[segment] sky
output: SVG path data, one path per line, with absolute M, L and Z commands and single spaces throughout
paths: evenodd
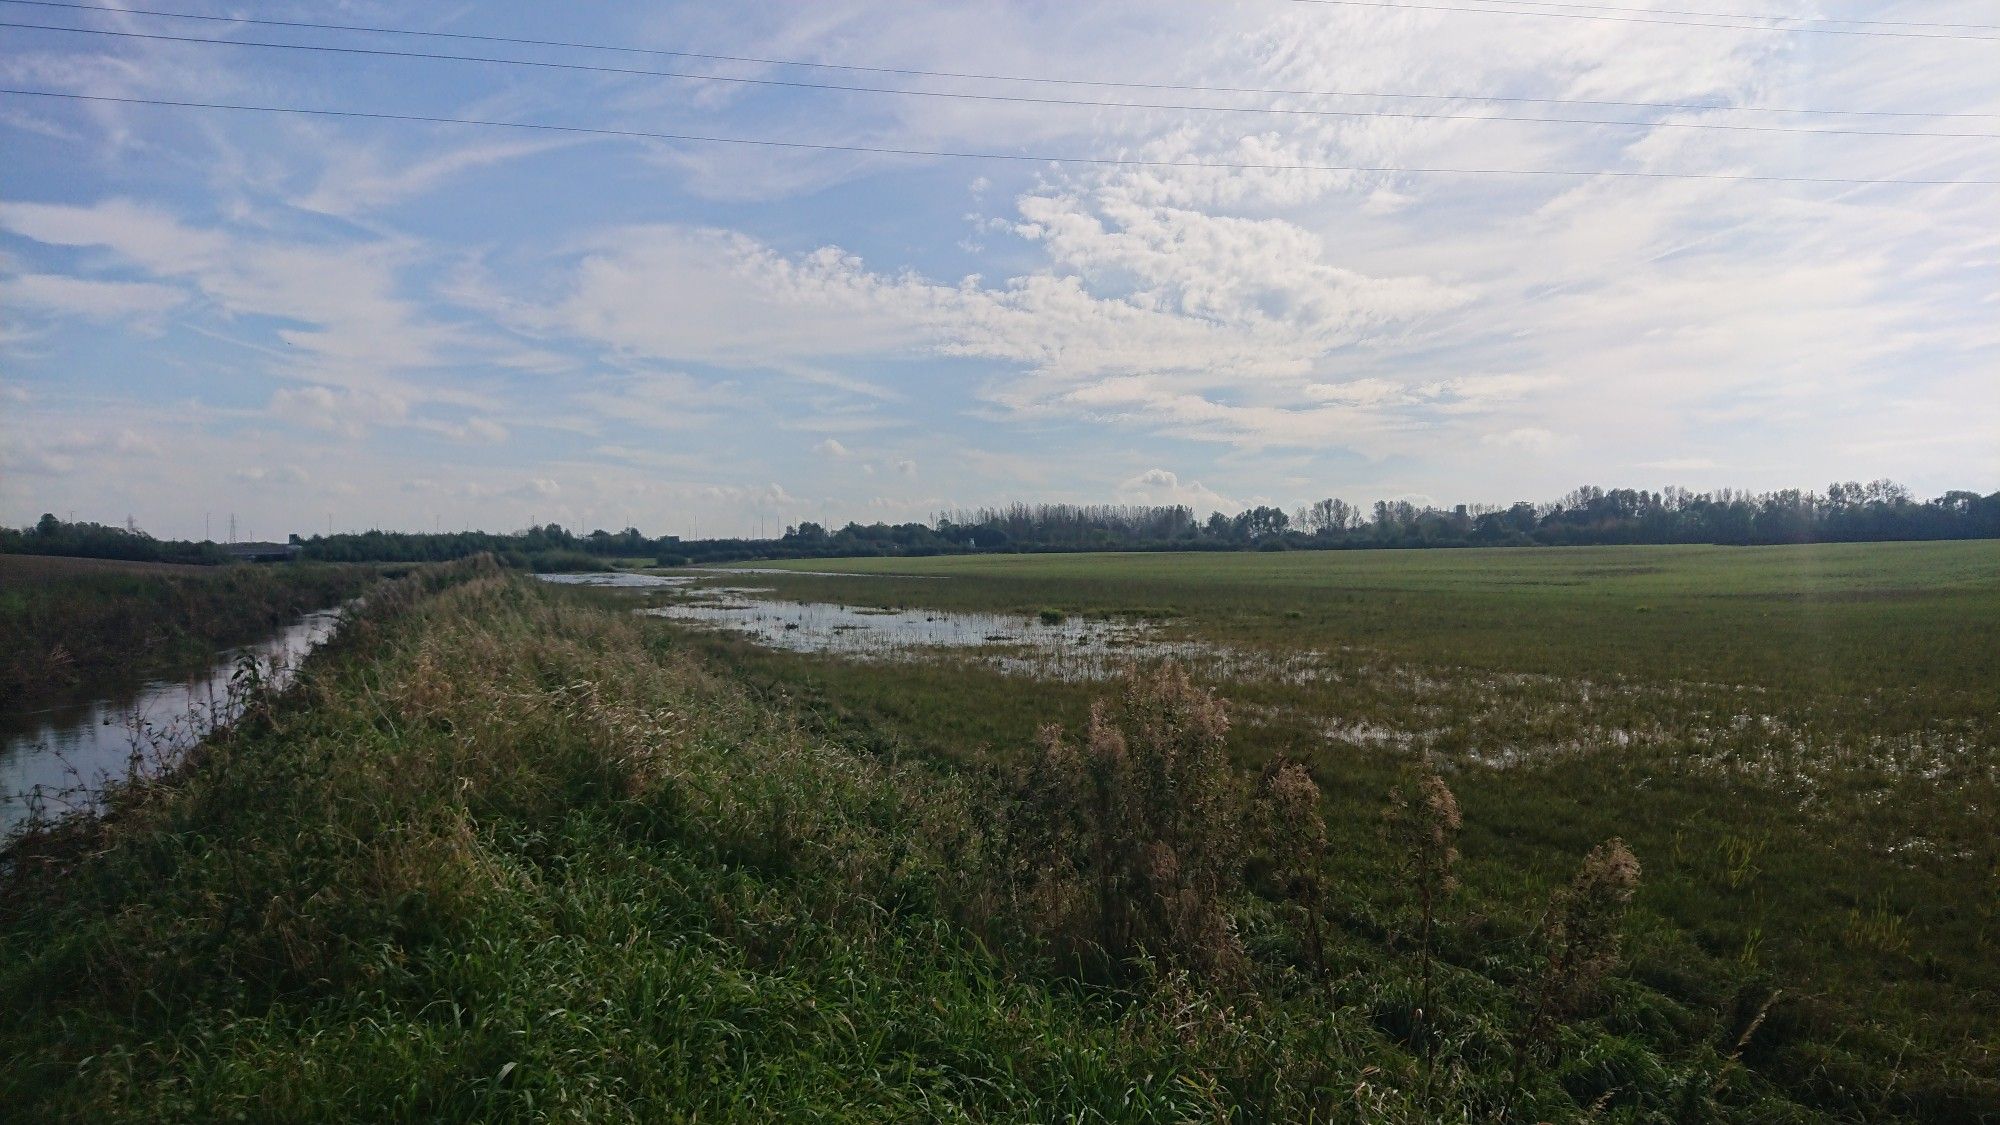
M 761 61 L 262 26 L 0 1 L 0 87 L 102 97 L 456 118 L 879 150 L 871 152 L 0 95 L 0 523 L 27 524 L 46 510 L 172 536 L 262 538 L 345 530 L 636 526 L 652 535 L 775 535 L 799 520 L 893 522 L 1011 501 L 1191 504 L 1199 513 L 1326 498 L 1480 504 L 1552 499 L 1575 487 L 1806 488 L 1888 476 L 1924 495 L 2000 486 L 2000 6 L 1687 0 L 1660 9 L 1841 17 L 1869 35 L 1775 32 L 1625 6 L 1533 5 L 1535 15 L 1309 0 L 696 3 L 157 3 L 160 10 L 593 44 Z M 568 68 L 59 32 L 50 27 L 567 63 Z

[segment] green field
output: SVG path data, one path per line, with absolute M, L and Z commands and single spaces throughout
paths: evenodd
M 165 775 L 111 794 L 106 818 L 64 822 L 18 843 L 0 870 L 0 1103 L 22 1120 L 1620 1121 L 2000 1121 L 2000 893 L 1992 639 L 2000 611 L 1994 544 L 1793 549 L 994 557 L 809 564 L 876 575 L 702 575 L 698 587 L 774 586 L 788 598 L 1144 623 L 1148 658 L 1173 641 L 1195 677 L 1028 678 L 975 648 L 851 659 L 792 652 L 629 612 L 678 592 L 554 588 L 475 559 L 383 584 L 286 697 L 253 702 L 249 719 Z M 1120 697 L 1086 738 L 1092 700 Z
M 1702 1009 L 1739 1004 L 1759 990 L 1783 992 L 1760 1056 L 1800 1089 L 1951 1081 L 2000 1072 L 2000 848 L 1993 817 L 2000 794 L 2000 543 L 1967 542 L 1760 548 L 1644 547 L 1470 551 L 1004 556 L 816 561 L 793 569 L 916 577 L 754 578 L 792 599 L 1152 620 L 1161 636 L 1209 641 L 1225 656 L 1189 662 L 1235 707 L 1231 749 L 1251 770 L 1278 753 L 1308 761 L 1324 792 L 1350 878 L 1367 886 L 1382 863 L 1374 816 L 1402 763 L 1427 752 L 1442 764 L 1466 812 L 1469 910 L 1526 929 L 1539 896 L 1593 841 L 1620 834 L 1645 864 L 1632 972 Z M 825 728 L 869 744 L 970 762 L 1018 754 L 1051 716 L 1076 724 L 1100 685 L 1023 681 L 951 654 L 921 664 L 844 661 L 767 652 L 736 638 L 705 638 L 711 655 L 819 713 Z

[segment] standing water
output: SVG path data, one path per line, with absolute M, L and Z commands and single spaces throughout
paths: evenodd
M 123 779 L 135 765 L 181 754 L 234 717 L 241 700 L 231 692 L 233 679 L 246 659 L 254 660 L 262 682 L 277 689 L 286 686 L 300 660 L 332 635 L 340 619 L 339 609 L 309 613 L 258 644 L 223 651 L 209 668 L 180 679 L 150 681 L 135 692 L 40 712 L 0 715 L 0 839 L 11 833 L 37 808 L 50 817 L 92 806 L 107 781 Z

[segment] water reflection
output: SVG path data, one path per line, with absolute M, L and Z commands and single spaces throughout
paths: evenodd
M 1184 659 L 1208 650 L 1200 643 L 1159 638 L 1150 624 L 1083 619 L 1047 620 L 1024 616 L 917 609 L 896 610 L 734 596 L 710 600 L 690 600 L 642 609 L 640 613 L 742 633 L 769 647 L 793 652 L 825 654 L 865 660 L 925 660 L 956 649 L 984 664 L 1011 674 L 1060 680 L 1095 680 L 1110 677 L 1132 661 L 1172 656 Z
M 252 656 L 266 682 L 283 688 L 302 658 L 332 635 L 341 615 L 337 609 L 310 613 L 258 644 L 224 651 L 210 668 L 182 679 L 153 681 L 131 694 L 40 712 L 0 717 L 0 837 L 18 827 L 37 801 L 46 813 L 57 814 L 92 804 L 89 794 L 102 789 L 104 781 L 125 777 L 136 756 L 183 752 L 232 717 L 230 686 L 243 657 Z
M 554 584 L 629 589 L 661 588 L 681 586 L 696 580 L 693 575 L 674 575 L 668 576 L 629 572 L 593 572 L 589 573 L 552 573 L 536 575 L 540 580 Z

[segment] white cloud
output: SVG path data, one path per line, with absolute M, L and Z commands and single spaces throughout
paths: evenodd
M 349 217 L 424 195 L 463 173 L 572 146 L 575 139 L 483 143 L 464 146 L 413 159 L 389 155 L 377 147 L 356 147 L 329 141 L 326 167 L 314 189 L 296 201 L 299 208 Z
M 1545 456 L 1566 442 L 1564 438 L 1544 428 L 1524 426 L 1501 432 L 1484 434 L 1480 440 L 1485 446 Z
M 401 398 L 387 393 L 309 385 L 302 387 L 282 387 L 273 392 L 267 408 L 272 417 L 311 429 L 355 437 L 378 425 L 402 423 L 409 418 L 410 404 Z
M 11 111 L 0 127 L 40 201 L 0 203 L 3 393 L 35 394 L 3 415 L 8 503 L 160 504 L 183 512 L 242 465 L 297 465 L 300 492 L 378 520 L 429 524 L 440 497 L 488 521 L 672 522 L 733 531 L 745 512 L 893 511 L 890 483 L 915 474 L 952 501 L 1178 497 L 1221 508 L 1281 493 L 1506 500 L 1624 473 L 1688 473 L 1699 487 L 1898 475 L 1947 487 L 1999 475 L 1999 244 L 1987 189 L 987 163 L 682 144 L 558 143 L 462 130 L 95 106 Z M 1375 89 L 1714 104 L 1722 109 L 1656 115 L 1606 106 L 1602 115 L 1694 123 L 1799 123 L 1726 106 L 1852 105 L 1923 112 L 2000 113 L 2000 75 L 1964 45 L 1926 43 L 1924 67 L 1866 40 L 1424 11 L 1156 0 L 958 10 L 832 0 L 809 6 L 627 8 L 602 4 L 576 15 L 578 37 L 840 63 L 1287 89 Z M 891 147 L 1122 154 L 1159 161 L 1992 178 L 1994 150 L 1975 142 L 1379 116 L 1172 113 L 736 88 L 596 75 L 528 83 L 467 67 L 452 113 Z M 336 80 L 359 100 L 400 96 L 398 74 L 186 45 L 81 43 L 0 58 L 10 83 L 125 95 L 247 101 Z M 1293 109 L 1574 117 L 1547 105 L 1291 96 L 1237 100 Z M 837 436 L 857 472 L 828 474 L 809 444 Z M 117 436 L 152 434 L 198 434 L 159 458 Z M 471 463 L 492 452 L 447 444 L 506 441 L 507 473 Z M 69 324 L 103 345 L 69 350 Z
M 813 452 L 836 459 L 844 459 L 851 456 L 850 449 L 831 436 L 814 445 Z
M 71 314 L 93 320 L 113 320 L 128 317 L 156 316 L 178 306 L 186 300 L 187 293 L 173 286 L 142 282 L 107 281 L 51 274 L 22 274 L 0 281 L 0 302 L 15 306 L 30 306 L 53 312 Z
M 506 441 L 510 435 L 506 427 L 489 418 L 481 417 L 474 417 L 467 420 L 462 427 L 463 436 L 466 440 L 479 441 L 489 443 L 498 443 Z
M 89 206 L 0 202 L 0 228 L 47 245 L 105 248 L 152 276 L 185 280 L 228 315 L 271 318 L 277 338 L 296 358 L 277 369 L 290 377 L 379 391 L 399 387 L 393 373 L 438 366 L 457 334 L 427 320 L 414 304 L 398 295 L 398 272 L 415 253 L 412 244 L 388 240 L 329 245 L 241 235 L 221 229 L 189 226 L 157 207 L 114 199 Z M 420 397 L 449 399 L 459 397 L 433 389 Z
M 1192 507 L 1199 513 L 1214 510 L 1236 510 L 1244 506 L 1196 481 L 1182 481 L 1176 472 L 1154 467 L 1121 482 L 1116 489 L 1119 498 L 1127 502 L 1160 505 L 1178 504 Z
M 245 484 L 257 486 L 291 486 L 305 484 L 309 478 L 307 473 L 297 465 L 255 466 L 231 472 L 232 479 Z

